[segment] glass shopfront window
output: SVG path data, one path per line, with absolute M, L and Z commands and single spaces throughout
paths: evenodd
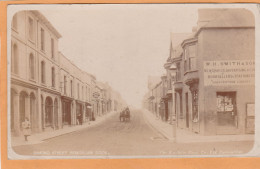
M 217 107 L 218 125 L 221 126 L 235 126 L 236 124 L 236 118 L 237 114 L 236 109 L 236 93 L 234 92 L 217 92 Z

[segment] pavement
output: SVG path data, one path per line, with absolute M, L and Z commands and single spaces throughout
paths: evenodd
M 61 129 L 55 130 L 51 130 L 39 133 L 34 134 L 28 137 L 28 141 L 25 141 L 23 135 L 18 137 L 11 136 L 11 143 L 12 147 L 16 146 L 27 145 L 43 143 L 44 141 L 49 139 L 52 138 L 70 133 L 84 129 L 89 127 L 94 126 L 101 123 L 109 117 L 112 116 L 117 113 L 116 111 L 112 111 L 102 116 L 96 116 L 96 120 L 94 121 L 88 121 L 82 124 L 83 125 L 65 126 Z
M 174 130 L 174 126 L 168 122 L 164 122 L 158 118 L 151 112 L 147 110 L 142 111 L 147 121 L 155 128 L 171 141 L 173 141 L 177 143 L 187 143 L 206 142 L 223 142 L 242 141 L 254 141 L 255 134 L 232 135 L 222 135 L 206 136 L 199 134 L 197 134 L 187 130 L 177 128 L 176 131 L 176 138 L 175 138 L 173 130 Z

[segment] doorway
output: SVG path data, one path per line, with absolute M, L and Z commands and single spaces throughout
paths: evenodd
M 236 92 L 217 92 L 217 122 L 218 128 L 217 133 L 220 134 L 234 134 L 237 128 L 237 119 L 236 100 Z

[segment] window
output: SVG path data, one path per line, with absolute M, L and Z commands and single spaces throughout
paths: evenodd
M 190 45 L 186 47 L 184 51 L 184 68 L 185 72 L 188 71 L 192 70 L 196 70 L 197 69 L 196 64 L 196 45 Z
M 67 79 L 65 75 L 64 78 L 64 95 L 66 95 L 66 84 L 67 86 L 66 82 L 67 84 Z
M 190 47 L 189 45 L 189 70 L 195 70 L 196 68 L 196 46 L 195 45 L 191 45 Z
M 82 94 L 81 98 L 83 101 L 84 97 L 83 87 L 83 85 L 82 88 L 81 94 Z
M 13 17 L 12 24 L 12 28 L 16 30 L 17 32 L 17 12 Z
M 89 97 L 88 100 L 90 101 L 91 96 L 91 92 L 89 87 L 88 89 L 89 89 L 88 95 L 89 93 Z
M 45 83 L 45 62 L 43 61 L 41 61 L 41 81 L 44 85 Z
M 55 69 L 56 68 L 52 67 L 52 87 L 55 87 Z
M 35 66 L 34 57 L 32 53 L 31 53 L 29 57 L 29 67 L 30 73 L 29 71 L 30 75 L 30 79 L 35 79 Z
M 79 100 L 79 84 L 77 84 L 77 96 Z
M 29 17 L 28 23 L 29 21 L 28 25 L 29 23 L 29 39 L 34 41 L 34 26 L 33 19 Z
M 12 52 L 11 65 L 11 72 L 17 74 L 18 76 L 19 71 L 18 73 L 19 67 L 19 61 L 18 48 L 16 44 L 15 45 L 14 43 Z
M 179 61 L 176 65 L 177 68 L 176 73 L 176 80 L 177 82 L 181 80 L 181 68 L 180 63 Z
M 86 102 L 88 99 L 88 87 L 86 87 Z
M 55 59 L 54 52 L 54 40 L 55 39 L 51 38 L 51 53 L 52 59 Z
M 221 126 L 231 127 L 237 126 L 237 118 L 236 101 L 236 92 L 217 92 L 217 111 L 218 125 Z
M 194 122 L 198 122 L 199 115 L 198 114 L 198 90 L 196 89 L 197 90 L 193 90 L 192 93 L 192 119 Z
M 71 89 L 71 97 L 73 97 L 73 81 L 71 79 L 70 83 Z
M 188 50 L 189 49 L 185 48 L 184 53 L 184 71 L 186 72 L 188 69 L 187 62 Z
M 43 28 L 41 28 L 41 50 L 44 51 L 45 49 L 45 33 Z

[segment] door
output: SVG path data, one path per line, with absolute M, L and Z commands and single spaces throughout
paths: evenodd
M 188 93 L 185 93 L 185 97 L 186 109 L 186 127 L 189 128 L 189 106 L 188 97 Z
M 236 100 L 236 93 L 234 92 L 217 92 L 217 134 L 236 134 L 237 128 L 237 119 Z

